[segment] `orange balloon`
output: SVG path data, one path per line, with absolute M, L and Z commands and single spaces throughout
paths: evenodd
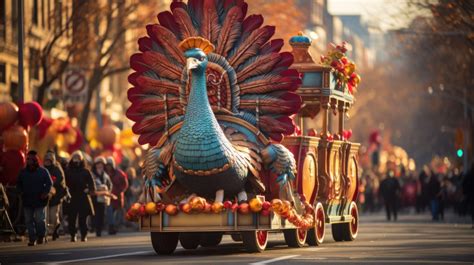
M 5 150 L 20 150 L 25 149 L 28 141 L 28 135 L 26 131 L 23 127 L 19 125 L 15 125 L 3 132 L 4 146 Z
M 18 118 L 18 106 L 11 102 L 2 102 L 4 103 L 0 103 L 0 130 L 2 130 L 6 128 L 15 122 Z
M 98 140 L 103 146 L 110 147 L 112 146 L 119 141 L 120 133 L 120 129 L 113 125 L 105 125 L 105 126 L 99 129 Z

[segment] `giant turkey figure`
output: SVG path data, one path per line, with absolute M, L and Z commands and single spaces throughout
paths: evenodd
M 294 92 L 300 83 L 298 71 L 289 69 L 294 57 L 288 52 L 279 53 L 284 43 L 280 39 L 270 40 L 274 33 L 274 26 L 262 26 L 263 18 L 259 15 L 246 16 L 247 4 L 242 0 L 189 0 L 187 4 L 178 1 L 171 4 L 171 10 L 158 14 L 159 24 L 147 25 L 148 36 L 139 40 L 139 53 L 132 56 L 131 67 L 136 71 L 129 76 L 129 81 L 133 86 L 127 94 L 132 104 L 126 115 L 135 122 L 132 130 L 139 135 L 139 144 L 151 144 L 145 163 L 144 170 L 148 185 L 164 193 L 173 185 L 181 185 L 190 194 L 197 194 L 208 198 L 215 195 L 216 202 L 238 195 L 239 200 L 246 200 L 248 192 L 264 194 L 268 181 L 262 173 L 266 170 L 277 176 L 281 188 L 295 175 L 295 161 L 290 151 L 278 143 L 284 136 L 294 133 L 295 126 L 290 116 L 298 112 L 301 106 L 301 98 Z

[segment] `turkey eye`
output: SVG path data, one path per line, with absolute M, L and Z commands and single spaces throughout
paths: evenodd
M 201 62 L 205 60 L 205 57 L 201 57 L 200 60 Z

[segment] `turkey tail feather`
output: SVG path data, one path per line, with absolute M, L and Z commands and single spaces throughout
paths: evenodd
M 244 62 L 249 58 L 255 56 L 258 52 L 261 46 L 263 46 L 273 35 L 275 31 L 275 26 L 265 26 L 265 27 L 258 29 L 251 33 L 249 37 L 240 45 L 235 53 L 229 60 L 229 63 L 236 69 L 240 64 Z
M 156 24 L 152 25 L 148 25 L 147 30 L 150 37 L 158 42 L 166 51 L 172 57 L 178 62 L 184 65 L 185 63 L 185 59 L 182 52 L 178 46 L 179 42 L 175 35 L 169 30 L 163 26 Z
M 217 47 L 215 52 L 223 57 L 227 57 L 227 53 L 231 50 L 235 42 L 240 36 L 241 31 L 242 11 L 240 7 L 236 6 L 231 8 L 226 17 L 221 29 L 217 42 Z
M 219 21 L 218 20 L 218 16 L 214 0 L 204 0 L 204 6 L 203 19 L 201 27 L 201 35 L 205 38 L 209 40 L 213 43 L 216 43 L 220 29 Z
M 179 26 L 181 34 L 183 38 L 184 39 L 195 36 L 199 35 L 198 34 L 188 13 L 185 9 L 181 8 L 175 8 L 173 11 L 173 15 L 176 21 Z

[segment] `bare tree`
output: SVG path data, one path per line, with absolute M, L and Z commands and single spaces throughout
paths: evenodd
M 89 70 L 89 73 L 87 97 L 80 121 L 80 129 L 85 132 L 88 120 L 92 98 L 103 79 L 116 74 L 128 71 L 129 67 L 128 61 L 131 54 L 127 48 L 127 33 L 135 33 L 145 29 L 146 23 L 156 23 L 155 16 L 162 4 L 161 1 L 147 1 L 106 0 L 102 1 L 88 1 L 81 9 L 80 13 L 84 20 L 88 22 L 88 26 L 75 30 L 74 41 L 80 42 L 79 48 L 82 52 L 76 57 L 76 62 L 83 67 Z M 136 42 L 137 38 L 132 38 L 131 41 Z
M 36 58 L 32 58 L 42 71 L 41 70 L 42 75 L 41 82 L 37 88 L 36 93 L 36 99 L 39 103 L 43 103 L 47 89 L 55 82 L 59 80 L 71 61 L 74 55 L 77 51 L 77 47 L 76 43 L 71 41 L 73 25 L 77 25 L 81 26 L 84 22 L 77 11 L 84 5 L 85 1 L 80 1 L 74 9 L 67 5 L 70 3 L 59 4 L 55 4 L 53 9 L 48 11 L 46 19 L 48 20 L 49 29 L 45 38 L 44 46 L 39 51 Z

